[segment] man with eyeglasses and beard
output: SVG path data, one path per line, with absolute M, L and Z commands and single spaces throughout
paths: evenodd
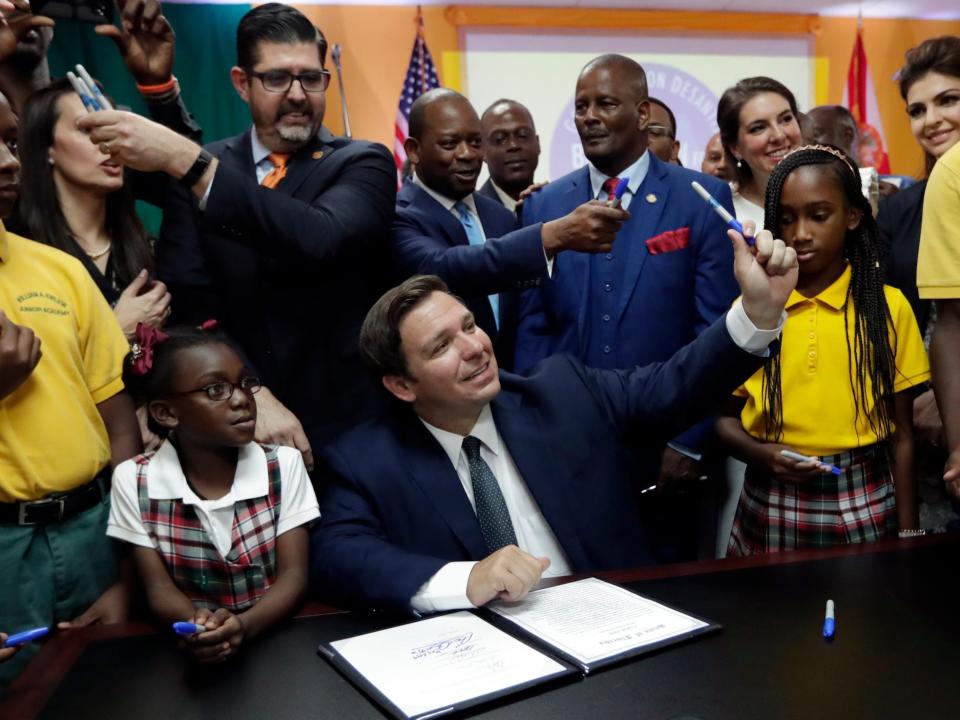
M 356 342 L 365 313 L 382 291 L 386 268 L 387 239 L 396 195 L 396 173 L 390 153 L 381 145 L 335 137 L 322 125 L 329 74 L 324 66 L 327 44 L 321 32 L 298 10 L 275 2 L 252 8 L 241 20 L 237 32 L 238 65 L 231 69 L 232 85 L 251 109 L 252 129 L 202 149 L 137 115 L 117 112 L 96 112 L 81 119 L 93 142 L 125 164 L 141 169 L 166 171 L 184 187 L 171 191 L 157 248 L 157 271 L 175 299 L 172 322 L 195 324 L 216 316 L 223 330 L 237 341 L 264 384 L 257 396 L 258 416 L 257 440 L 295 446 L 303 451 L 308 468 L 312 465 L 311 448 L 380 409 L 378 389 L 360 367 Z

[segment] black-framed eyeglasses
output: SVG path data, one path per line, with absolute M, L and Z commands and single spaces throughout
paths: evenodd
M 656 137 L 668 137 L 671 139 L 675 139 L 675 134 L 669 127 L 659 124 L 649 124 L 647 128 L 648 133 Z
M 259 378 L 254 376 L 244 376 L 239 382 L 235 383 L 228 381 L 219 381 L 196 389 L 175 393 L 173 395 L 185 395 L 204 392 L 210 400 L 219 402 L 227 400 L 233 396 L 234 390 L 239 389 L 251 396 L 257 393 L 261 388 L 261 383 Z
M 271 70 L 263 72 L 248 70 L 248 74 L 259 79 L 267 92 L 284 93 L 289 91 L 294 81 L 299 81 L 304 92 L 311 93 L 317 93 L 325 91 L 329 85 L 331 75 L 328 70 L 310 71 L 297 74 L 279 70 Z

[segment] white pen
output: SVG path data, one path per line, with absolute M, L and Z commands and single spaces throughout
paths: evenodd
M 841 469 L 833 465 L 821 462 L 818 458 L 804 455 L 788 450 L 782 450 L 781 453 L 784 457 L 800 462 L 809 462 L 816 463 L 822 466 L 827 466 L 830 472 L 836 475 L 841 475 Z
M 747 235 L 741 223 L 732 215 L 697 181 L 692 181 L 691 185 L 696 192 L 707 202 L 729 227 L 740 233 L 748 245 L 754 245 L 755 241 L 754 238 Z
M 92 77 L 80 63 L 75 66 L 79 76 L 86 84 L 89 88 L 92 97 L 101 105 L 100 109 L 109 110 L 114 110 L 112 105 L 103 94 Z
M 66 75 L 73 88 L 79 96 L 85 108 L 89 112 L 94 112 L 100 109 L 99 105 L 86 91 L 85 83 L 72 72 L 68 71 Z

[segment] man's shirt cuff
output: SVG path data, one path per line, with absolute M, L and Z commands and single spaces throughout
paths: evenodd
M 435 573 L 430 579 L 421 586 L 410 602 L 411 608 L 420 613 L 432 613 L 453 610 L 474 608 L 466 594 L 469 576 L 476 562 L 472 561 L 449 562 Z
M 782 311 L 778 327 L 772 330 L 763 330 L 757 328 L 747 315 L 739 301 L 727 312 L 725 320 L 727 329 L 734 343 L 739 347 L 749 353 L 760 356 L 766 356 L 768 352 L 768 347 L 781 333 L 787 317 L 786 310 Z

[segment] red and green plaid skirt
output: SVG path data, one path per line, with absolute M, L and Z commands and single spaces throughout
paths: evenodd
M 897 535 L 897 524 L 893 478 L 885 444 L 877 444 L 821 458 L 823 462 L 832 464 L 843 470 L 839 476 L 828 473 L 795 481 L 785 481 L 765 475 L 748 466 L 728 549 L 728 556 L 741 556 L 806 548 L 819 548 L 854 543 L 872 542 Z

